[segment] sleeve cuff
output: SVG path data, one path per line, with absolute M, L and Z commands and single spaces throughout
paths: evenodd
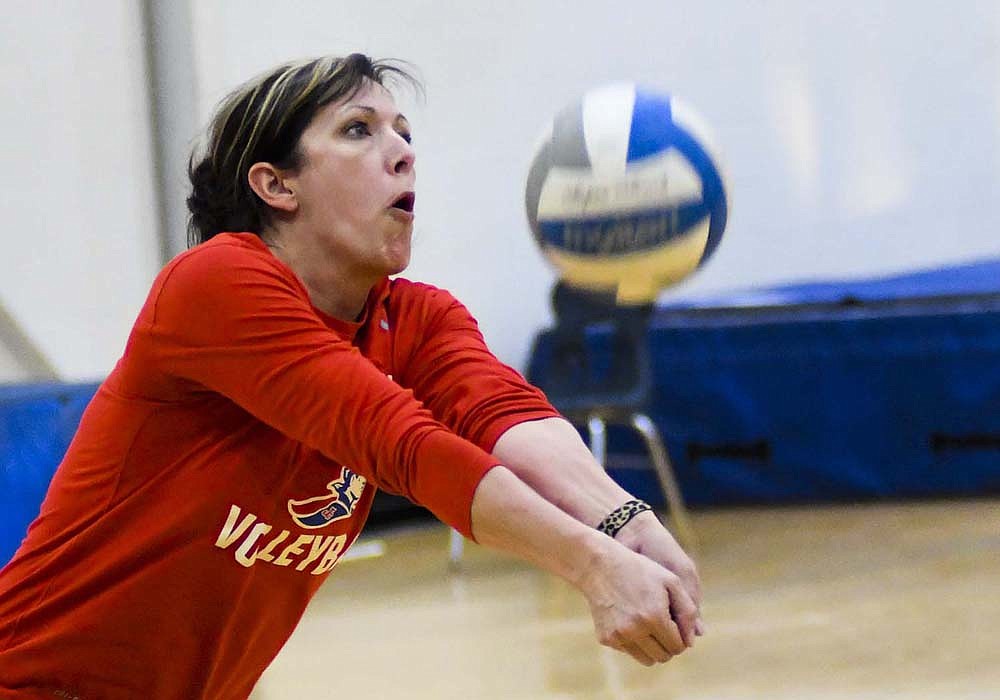
M 496 443 L 505 432 L 521 423 L 555 417 L 559 419 L 563 417 L 559 412 L 550 408 L 525 411 L 508 415 L 493 421 L 477 440 L 477 444 L 487 453 L 492 453 Z
M 429 473 L 421 474 L 413 485 L 412 492 L 420 505 L 425 506 L 440 519 L 467 537 L 474 540 L 471 523 L 471 504 L 477 488 L 485 473 L 499 464 L 495 458 L 475 445 L 453 434 L 442 431 L 424 439 L 419 448 L 421 463 L 435 466 Z

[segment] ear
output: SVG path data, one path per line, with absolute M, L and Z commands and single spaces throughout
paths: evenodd
M 294 193 L 288 187 L 281 171 L 276 168 L 271 164 L 266 162 L 257 162 L 252 165 L 248 172 L 248 182 L 252 190 L 268 205 L 277 210 L 288 213 L 294 213 L 298 208 L 298 202 Z

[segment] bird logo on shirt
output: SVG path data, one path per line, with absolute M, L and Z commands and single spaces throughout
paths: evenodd
M 287 503 L 288 512 L 299 526 L 309 529 L 321 528 L 335 521 L 350 517 L 363 493 L 367 483 L 365 478 L 354 473 L 345 467 L 342 467 L 340 476 L 327 484 L 328 493 L 302 500 L 289 499 Z

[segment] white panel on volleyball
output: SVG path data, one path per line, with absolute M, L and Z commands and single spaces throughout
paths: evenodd
M 611 85 L 591 91 L 583 101 L 582 112 L 585 142 L 592 169 L 596 174 L 614 176 L 619 175 L 625 170 L 627 158 L 633 108 L 635 100 L 635 87 L 629 83 Z
M 707 149 L 718 167 L 720 159 L 720 151 L 717 139 L 712 129 L 700 114 L 699 114 L 683 100 L 671 95 L 670 101 L 671 121 L 684 131 L 694 136 L 701 145 Z
M 688 160 L 674 148 L 629 164 L 628 169 L 615 172 L 593 172 L 589 169 L 552 166 L 546 178 L 539 198 L 538 220 L 577 220 L 645 210 L 661 210 L 666 207 L 701 201 L 703 194 L 700 179 Z
M 727 205 L 731 216 L 732 204 L 732 189 L 729 174 L 721 154 L 721 149 L 714 131 L 698 112 L 694 110 L 687 102 L 674 96 L 670 96 L 671 121 L 684 131 L 694 136 L 699 143 L 706 151 L 723 182 L 723 188 L 726 193 Z

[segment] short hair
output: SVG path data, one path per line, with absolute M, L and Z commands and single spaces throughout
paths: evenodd
M 281 65 L 241 85 L 221 102 L 209 126 L 207 143 L 199 159 L 193 152 L 187 168 L 192 187 L 187 203 L 190 214 L 188 225 L 188 244 L 192 246 L 206 241 L 223 231 L 261 233 L 271 220 L 271 209 L 254 192 L 248 183 L 248 171 L 255 162 L 269 162 L 281 169 L 295 169 L 301 165 L 302 156 L 298 147 L 300 137 L 318 111 L 327 104 L 352 96 L 368 81 L 387 87 L 390 80 L 402 80 L 418 90 L 421 86 L 414 76 L 394 60 L 376 60 L 357 53 L 342 57 L 323 57 Z

